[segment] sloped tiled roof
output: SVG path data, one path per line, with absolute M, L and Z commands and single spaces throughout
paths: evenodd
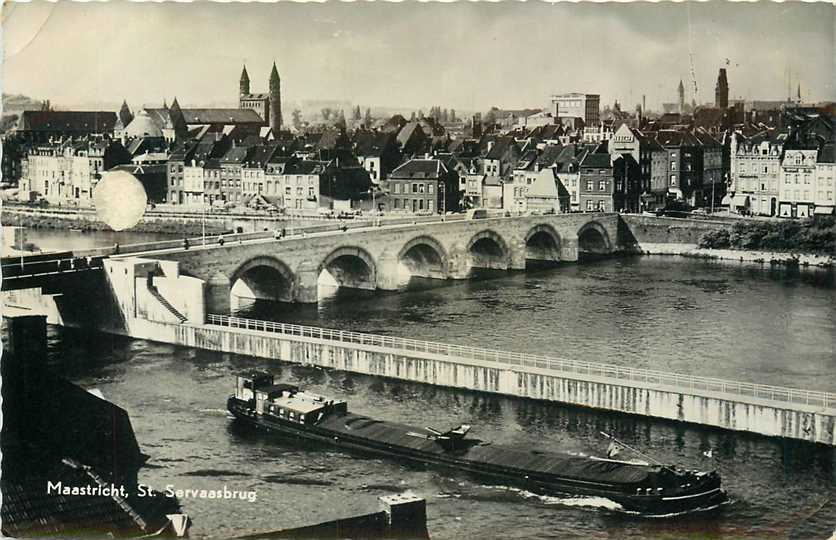
M 244 162 L 247 158 L 250 148 L 242 147 L 238 147 L 233 147 L 228 150 L 220 160 L 221 164 L 239 164 Z
M 253 109 L 218 108 L 207 108 L 205 109 L 182 109 L 183 118 L 187 124 L 238 124 L 242 123 L 261 124 L 266 123 Z
M 426 178 L 437 178 L 448 171 L 440 160 L 436 159 L 411 159 L 397 168 L 390 174 L 390 178 L 399 179 Z
M 585 156 L 580 164 L 581 167 L 600 168 L 611 168 L 610 155 L 607 153 L 602 153 L 590 152 Z
M 18 122 L 18 129 L 25 131 L 47 131 L 70 132 L 104 133 L 113 131 L 115 125 L 117 121 L 117 113 L 107 111 L 23 111 Z
M 834 163 L 834 143 L 830 142 L 823 145 L 819 152 L 817 159 L 817 163 Z

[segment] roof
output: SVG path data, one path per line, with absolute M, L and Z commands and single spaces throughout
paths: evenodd
M 261 168 L 265 167 L 268 162 L 276 151 L 278 147 L 274 145 L 261 145 L 253 147 L 251 152 L 246 161 L 245 166 L 250 167 L 256 167 Z
M 251 93 L 240 96 L 242 100 L 262 100 L 269 99 L 270 96 L 269 93 Z
M 17 129 L 21 131 L 78 132 L 99 133 L 112 132 L 117 121 L 117 113 L 108 111 L 22 111 Z
M 221 108 L 205 109 L 182 109 L 183 118 L 187 124 L 237 124 L 242 123 L 265 124 L 265 122 L 254 110 L 249 109 Z
M 446 168 L 440 160 L 436 159 L 411 159 L 395 169 L 388 178 L 392 179 L 436 178 L 447 172 Z
M 355 154 L 359 156 L 378 156 L 396 139 L 392 133 L 378 132 L 360 132 L 355 135 Z
M 663 146 L 668 147 L 695 146 L 699 145 L 699 140 L 690 133 L 689 132 L 674 130 L 661 130 L 657 132 L 657 142 Z
M 514 141 L 512 137 L 498 137 L 492 147 L 485 156 L 485 159 L 494 160 L 502 159 L 510 149 Z
M 603 153 L 589 152 L 583 159 L 580 165 L 581 167 L 600 168 L 612 168 L 611 159 L 609 153 Z
M 817 160 L 818 163 L 834 163 L 834 142 L 829 142 L 831 143 L 827 143 L 820 149 Z
M 250 149 L 245 147 L 232 147 L 220 160 L 221 164 L 239 164 L 243 163 L 246 159 Z
M 396 138 L 398 142 L 402 147 L 407 144 L 412 137 L 416 133 L 416 129 L 422 136 L 424 133 L 417 121 L 412 121 L 404 125 L 398 133 Z

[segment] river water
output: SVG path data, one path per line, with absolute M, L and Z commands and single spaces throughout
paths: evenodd
M 83 386 L 94 387 L 128 410 L 141 447 L 151 458 L 139 479 L 155 487 L 256 490 L 257 502 L 182 499 L 184 510 L 194 519 L 194 538 L 221 538 L 312 523 L 374 509 L 379 495 L 409 491 L 427 498 L 429 531 L 434 539 L 497 538 L 639 539 L 644 538 L 829 538 L 836 527 L 835 450 L 824 447 L 556 405 L 399 382 L 137 340 L 50 327 L 50 355 L 55 368 Z M 242 307 L 240 315 L 290 322 L 526 352 L 836 392 L 836 290 L 832 274 L 815 271 L 764 270 L 760 267 L 674 258 L 641 257 L 608 260 L 428 288 L 424 282 L 412 290 L 384 294 L 335 292 L 313 307 L 256 302 Z M 691 468 L 718 469 L 733 502 L 716 513 L 673 519 L 641 519 L 614 512 L 607 500 L 545 497 L 480 482 L 459 473 L 305 447 L 232 425 L 224 409 L 236 372 L 252 367 L 270 367 L 279 380 L 298 384 L 322 394 L 348 400 L 352 411 L 388 420 L 438 428 L 472 423 L 474 437 L 516 447 L 604 453 L 607 443 L 598 433 L 606 431 L 661 460 Z

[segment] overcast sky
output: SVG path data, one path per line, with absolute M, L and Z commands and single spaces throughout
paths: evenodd
M 56 106 L 120 102 L 125 97 L 133 107 L 177 96 L 182 104 L 236 104 L 241 64 L 246 60 L 253 92 L 266 91 L 270 66 L 275 59 L 282 79 L 283 101 L 310 99 L 342 99 L 365 106 L 428 107 L 433 104 L 464 110 L 483 110 L 493 105 L 506 108 L 545 106 L 551 93 L 577 91 L 602 94 L 602 105 L 617 99 L 629 109 L 646 93 L 648 108 L 675 101 L 678 81 L 684 79 L 689 102 L 693 87 L 689 71 L 689 53 L 693 54 L 699 102 L 712 101 L 718 68 L 727 66 L 731 98 L 780 99 L 787 97 L 787 69 L 791 67 L 793 95 L 800 80 L 805 100 L 836 100 L 834 85 L 834 7 L 828 4 L 766 3 L 595 4 L 515 2 L 491 3 L 360 3 L 143 4 L 112 1 L 108 3 L 5 4 L 3 16 L 3 91 L 50 99 Z

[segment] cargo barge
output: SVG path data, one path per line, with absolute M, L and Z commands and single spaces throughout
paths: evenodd
M 674 466 L 635 460 L 631 461 L 566 452 L 550 452 L 534 450 L 520 450 L 494 445 L 467 436 L 471 426 L 463 425 L 445 432 L 378 420 L 349 412 L 347 402 L 328 398 L 304 391 L 293 385 L 275 384 L 271 374 L 259 370 L 237 376 L 235 393 L 228 398 L 227 407 L 235 419 L 265 430 L 356 451 L 456 469 L 484 478 L 543 494 L 604 497 L 615 502 L 626 512 L 651 517 L 672 516 L 690 512 L 713 510 L 728 500 L 718 473 L 688 470 Z

